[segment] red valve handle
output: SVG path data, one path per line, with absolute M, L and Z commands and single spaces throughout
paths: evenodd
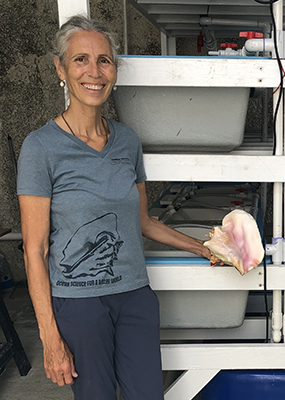
M 236 191 L 241 193 L 245 193 L 249 190 L 245 189 L 239 188 L 237 189 L 236 190 Z
M 241 201 L 231 201 L 230 205 L 231 204 L 236 205 L 237 206 L 242 205 L 245 203 Z
M 238 46 L 237 44 L 233 43 L 224 43 L 220 44 L 220 47 L 231 48 L 237 48 Z
M 201 30 L 199 34 L 197 37 L 197 50 L 200 54 L 201 52 L 201 50 L 204 44 L 203 41 L 203 34 Z
M 247 39 L 258 38 L 263 38 L 263 33 L 251 31 L 248 31 L 244 32 L 240 32 L 239 35 L 241 37 L 246 37 Z

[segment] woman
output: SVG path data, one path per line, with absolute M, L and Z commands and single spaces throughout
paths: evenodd
M 210 254 L 203 242 L 186 236 L 149 217 L 147 210 L 147 199 L 145 189 L 145 175 L 140 141 L 135 133 L 125 125 L 103 118 L 101 114 L 102 104 L 107 100 L 116 81 L 118 63 L 115 43 L 112 35 L 100 24 L 81 16 L 74 16 L 62 26 L 56 37 L 54 62 L 62 85 L 67 85 L 71 102 L 67 110 L 25 139 L 19 159 L 18 194 L 20 204 L 25 263 L 31 297 L 34 305 L 44 352 L 44 364 L 47 377 L 60 386 L 71 383 L 75 400 L 116 400 L 116 381 L 118 381 L 125 400 L 163 400 L 162 378 L 160 356 L 158 302 L 148 283 L 142 246 L 142 234 L 147 237 L 209 258 Z

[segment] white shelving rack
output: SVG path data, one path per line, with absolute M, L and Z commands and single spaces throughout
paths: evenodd
M 199 344 L 162 344 L 162 357 L 163 369 L 167 371 L 176 370 L 184 371 L 178 379 L 165 393 L 165 400 L 190 400 L 222 369 L 285 369 L 285 346 L 283 340 L 282 331 L 285 322 L 282 304 L 282 294 L 285 289 L 285 268 L 282 264 L 285 253 L 282 236 L 283 218 L 282 202 L 283 198 L 283 184 L 285 180 L 285 158 L 283 148 L 284 120 L 279 111 L 276 124 L 276 155 L 272 156 L 254 151 L 249 154 L 242 151 L 229 155 L 218 154 L 211 157 L 199 154 L 145 154 L 144 158 L 147 175 L 149 180 L 157 181 L 274 182 L 273 219 L 273 239 L 276 249 L 273 259 L 273 263 L 267 266 L 267 289 L 273 291 L 272 334 L 271 343 Z M 272 88 L 279 87 L 280 75 L 276 60 L 258 58 L 254 59 L 185 59 L 184 68 L 177 71 L 174 59 L 167 59 L 163 70 L 156 67 L 154 58 L 151 64 L 142 58 L 130 58 L 125 59 L 118 76 L 118 85 L 190 86 L 265 87 Z M 246 29 L 248 20 L 269 20 L 268 8 L 257 4 L 254 0 L 241 0 L 233 2 L 228 0 L 214 0 L 210 1 L 196 0 L 128 0 L 162 31 L 163 51 L 173 52 L 176 35 L 189 35 L 184 28 L 194 34 L 197 29 L 197 15 L 206 14 L 211 10 L 217 17 L 226 16 L 233 19 L 237 14 L 244 19 Z M 232 267 L 219 267 L 211 268 L 207 265 L 192 266 L 182 265 L 172 267 L 168 265 L 148 265 L 148 271 L 152 287 L 157 290 L 264 290 L 264 271 L 262 265 L 243 277 Z M 58 0 L 60 24 L 69 16 L 80 12 L 89 13 L 89 0 L 75 0 L 68 2 L 68 8 L 65 0 Z M 278 37 L 282 39 L 283 21 L 283 0 L 279 0 L 274 6 Z M 233 338 L 247 337 L 251 328 L 250 321 L 233 332 Z M 217 35 L 225 36 L 225 32 L 234 37 L 236 29 L 222 28 Z M 145 63 L 144 72 L 138 76 L 135 72 L 135 63 Z M 193 338 L 199 339 L 199 330 L 192 330 Z M 264 321 L 260 320 L 254 323 L 264 330 Z M 228 338 L 228 334 L 220 330 L 220 339 Z M 167 337 L 177 338 L 176 332 L 171 332 Z M 277 90 L 273 100 L 276 108 Z M 207 339 L 207 335 L 204 331 L 202 339 Z M 185 7 L 189 10 L 189 15 L 185 11 Z M 179 339 L 183 339 L 182 331 Z M 282 47 L 282 40 L 278 46 Z

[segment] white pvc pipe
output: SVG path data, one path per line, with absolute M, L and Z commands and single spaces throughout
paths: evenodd
M 282 236 L 282 214 L 283 216 L 282 207 L 282 194 L 283 184 L 278 182 L 279 183 L 274 183 L 273 188 L 273 238 L 272 243 L 276 246 L 277 250 L 273 255 L 272 259 L 274 264 L 278 264 L 282 263 L 283 259 L 283 254 L 282 247 L 283 249 L 282 241 L 283 243 Z
M 250 39 L 245 42 L 244 48 L 245 54 L 251 53 L 268 52 L 272 52 L 274 49 L 274 42 L 272 38 L 264 39 L 260 39 L 256 38 L 254 39 Z
M 266 254 L 267 256 L 272 255 L 276 253 L 278 249 L 276 245 L 273 243 L 271 244 L 266 244 L 266 249 L 265 247 Z
M 272 336 L 273 342 L 279 343 L 280 342 L 282 337 L 281 334 L 282 324 L 283 320 L 282 307 L 282 291 L 280 290 L 276 290 L 274 291 L 273 292 L 273 302 L 272 323 Z
M 274 183 L 273 194 L 273 239 L 278 240 L 278 250 L 273 256 L 273 263 L 277 264 L 282 262 L 283 256 L 283 240 L 278 238 L 282 238 L 282 231 L 283 211 L 282 207 L 283 187 L 283 183 Z M 273 293 L 272 329 L 272 338 L 274 342 L 281 342 L 281 333 L 283 320 L 282 307 L 282 290 L 274 290 Z M 279 110 L 276 121 L 276 155 L 283 155 L 283 100 L 282 98 L 279 108 Z M 279 53 L 281 52 L 282 44 L 280 37 L 280 32 L 282 32 L 283 26 L 283 0 L 281 0 L 273 4 L 273 11 L 275 18 L 277 34 L 277 42 Z M 275 112 L 276 107 L 279 94 L 279 89 L 273 96 L 273 112 Z

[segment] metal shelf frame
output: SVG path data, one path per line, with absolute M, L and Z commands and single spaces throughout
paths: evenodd
M 211 26 L 208 27 L 215 32 L 215 38 L 234 38 L 239 37 L 239 32 L 245 30 L 253 26 L 255 31 L 263 32 L 263 23 L 271 24 L 271 20 L 269 6 L 259 4 L 252 0 L 241 0 L 237 1 L 225 0 L 213 0 L 209 1 L 199 0 L 126 0 L 131 4 L 164 34 L 168 37 L 193 37 L 198 36 L 201 30 L 201 18 L 207 17 L 211 22 Z

